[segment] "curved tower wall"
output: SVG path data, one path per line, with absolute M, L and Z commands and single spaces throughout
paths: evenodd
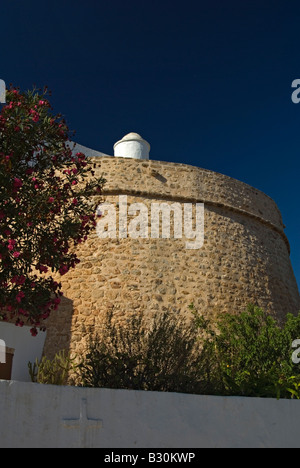
M 299 293 L 289 257 L 289 244 L 285 235 L 281 215 L 274 201 L 265 194 L 246 184 L 221 174 L 184 164 L 104 156 L 92 159 L 97 177 L 103 175 L 107 180 L 103 198 L 116 209 L 117 229 L 115 238 L 100 239 L 95 231 L 85 244 L 81 245 L 78 253 L 81 263 L 59 280 L 63 283 L 64 299 L 60 308 L 49 320 L 45 351 L 50 356 L 63 347 L 79 352 L 84 345 L 90 330 L 97 330 L 104 312 L 112 309 L 121 320 L 129 314 L 142 312 L 148 314 L 170 310 L 187 313 L 189 304 L 193 303 L 199 311 L 213 318 L 224 312 L 238 313 L 245 309 L 248 303 L 255 303 L 282 320 L 288 312 L 297 313 L 300 309 Z M 126 200 L 128 207 L 135 203 L 139 203 L 148 208 L 149 233 L 151 226 L 151 208 L 154 203 L 178 204 L 183 207 L 188 204 L 204 203 L 204 242 L 200 249 L 186 249 L 186 238 L 174 238 L 172 227 L 170 238 L 144 238 L 120 237 L 118 230 L 120 199 Z M 128 216 L 128 222 L 135 217 Z

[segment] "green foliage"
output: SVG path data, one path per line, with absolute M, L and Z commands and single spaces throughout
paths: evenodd
M 62 116 L 53 114 L 46 89 L 21 92 L 17 89 L 11 88 L 6 92 L 7 104 L 0 108 L 0 317 L 4 320 L 13 319 L 18 326 L 31 325 L 31 332 L 34 337 L 40 328 L 44 329 L 44 320 L 48 318 L 52 311 L 57 309 L 62 295 L 61 284 L 54 279 L 54 273 L 64 275 L 80 261 L 77 257 L 75 247 L 86 240 L 88 235 L 96 226 L 96 199 L 90 196 L 100 194 L 104 181 L 102 177 L 94 177 L 93 165 L 86 155 L 74 152 L 74 145 L 71 141 L 72 135 Z
M 300 316 L 287 315 L 285 324 L 281 326 L 276 320 L 261 309 L 253 305 L 249 305 L 246 311 L 238 315 L 224 314 L 217 323 L 218 333 L 208 339 L 212 354 L 210 364 L 214 382 L 215 392 L 224 395 L 232 395 L 285 398 L 298 398 L 300 394 L 300 366 L 292 363 L 292 342 L 300 336 Z
M 198 333 L 196 327 L 189 327 L 180 319 L 169 314 L 155 317 L 150 324 L 145 322 L 141 316 L 133 317 L 129 320 L 127 326 L 117 326 L 112 319 L 112 315 L 108 313 L 102 332 L 91 339 L 84 359 L 79 367 L 81 378 L 81 384 L 85 386 L 143 390 L 197 393 L 205 392 L 206 381 L 201 376 L 199 361 L 199 348 Z
M 257 306 L 249 305 L 246 311 L 238 315 L 223 314 L 213 326 L 211 321 L 198 313 L 192 303 L 190 309 L 195 319 L 190 324 L 178 315 L 169 313 L 146 320 L 144 316 L 132 316 L 125 325 L 117 324 L 113 319 L 112 312 L 108 314 L 100 331 L 93 335 L 90 329 L 90 340 L 86 351 L 79 364 L 64 354 L 57 355 L 52 362 L 44 358 L 40 363 L 28 364 L 32 380 L 42 383 L 65 384 L 70 373 L 76 374 L 76 384 L 80 386 L 190 393 L 218 395 L 300 399 L 300 364 L 293 363 L 292 358 L 293 351 L 292 345 L 293 341 L 300 338 L 300 316 L 287 315 L 285 323 L 281 324 Z
M 51 361 L 44 356 L 39 362 L 38 359 L 33 363 L 29 362 L 28 365 L 30 377 L 32 382 L 44 384 L 63 385 L 67 385 L 69 381 L 69 376 L 71 371 L 75 373 L 78 366 L 76 363 L 76 357 L 72 358 L 71 359 L 70 355 L 65 353 L 65 351 L 60 351 Z

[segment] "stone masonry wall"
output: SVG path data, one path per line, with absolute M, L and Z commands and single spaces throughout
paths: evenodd
M 77 253 L 82 262 L 59 280 L 63 283 L 64 299 L 59 309 L 49 320 L 47 336 L 44 353 L 50 357 L 62 348 L 81 353 L 91 330 L 95 332 L 100 325 L 104 313 L 110 309 L 121 319 L 132 313 L 152 314 L 168 310 L 188 314 L 188 305 L 193 303 L 199 311 L 211 317 L 227 311 L 237 313 L 245 309 L 248 303 L 256 303 L 282 320 L 288 312 L 297 313 L 300 309 L 299 293 L 289 257 L 289 244 L 285 235 L 281 215 L 274 201 L 263 193 L 241 182 L 214 172 L 182 164 L 104 156 L 93 159 L 96 175 L 104 175 L 107 181 L 103 198 L 118 208 L 119 195 L 127 195 L 127 205 L 141 201 L 151 213 L 151 203 L 203 203 L 205 211 L 204 243 L 201 249 L 185 249 L 185 237 L 181 239 L 124 238 L 100 239 L 95 231 Z

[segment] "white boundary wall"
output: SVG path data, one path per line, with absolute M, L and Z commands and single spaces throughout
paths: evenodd
M 6 347 L 15 349 L 14 353 L 11 379 L 26 382 L 30 382 L 30 377 L 28 369 L 28 362 L 34 363 L 36 359 L 40 360 L 42 356 L 44 344 L 46 336 L 46 332 L 39 332 L 37 336 L 33 338 L 31 335 L 29 326 L 18 327 L 14 324 L 4 322 L 0 322 L 0 341 L 5 344 Z M 1 412 L 0 417 L 1 419 Z
M 40 447 L 45 448 L 102 448 L 230 448 L 281 448 L 300 448 L 299 428 L 300 416 L 300 401 L 252 398 L 207 396 L 170 393 L 101 389 L 93 389 L 74 387 L 63 387 L 12 381 L 0 381 L 0 448 Z

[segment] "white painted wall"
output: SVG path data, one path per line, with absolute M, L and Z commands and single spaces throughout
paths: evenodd
M 8 381 L 0 381 L 0 448 L 42 447 L 40 448 L 78 447 L 121 448 L 250 448 L 300 448 L 299 432 L 300 410 L 300 401 L 252 398 L 205 396 L 170 393 L 65 387 Z
M 104 157 L 111 156 L 96 150 L 94 150 L 85 146 L 78 144 L 80 143 L 75 143 L 75 148 L 74 146 L 73 153 L 74 155 L 79 152 L 81 152 L 86 155 L 84 156 L 91 157 L 101 157 L 106 156 Z M 68 146 L 71 146 L 73 149 L 73 143 L 75 142 L 73 142 Z
M 33 337 L 30 332 L 30 327 L 26 326 L 22 327 L 18 327 L 13 324 L 2 322 L 0 322 L 0 340 L 4 341 L 6 347 L 15 349 L 13 361 L 12 374 L 12 379 L 30 383 L 30 378 L 28 370 L 28 362 L 34 362 L 36 358 L 40 359 L 42 355 L 45 340 L 46 336 L 46 332 L 39 332 L 37 336 Z

